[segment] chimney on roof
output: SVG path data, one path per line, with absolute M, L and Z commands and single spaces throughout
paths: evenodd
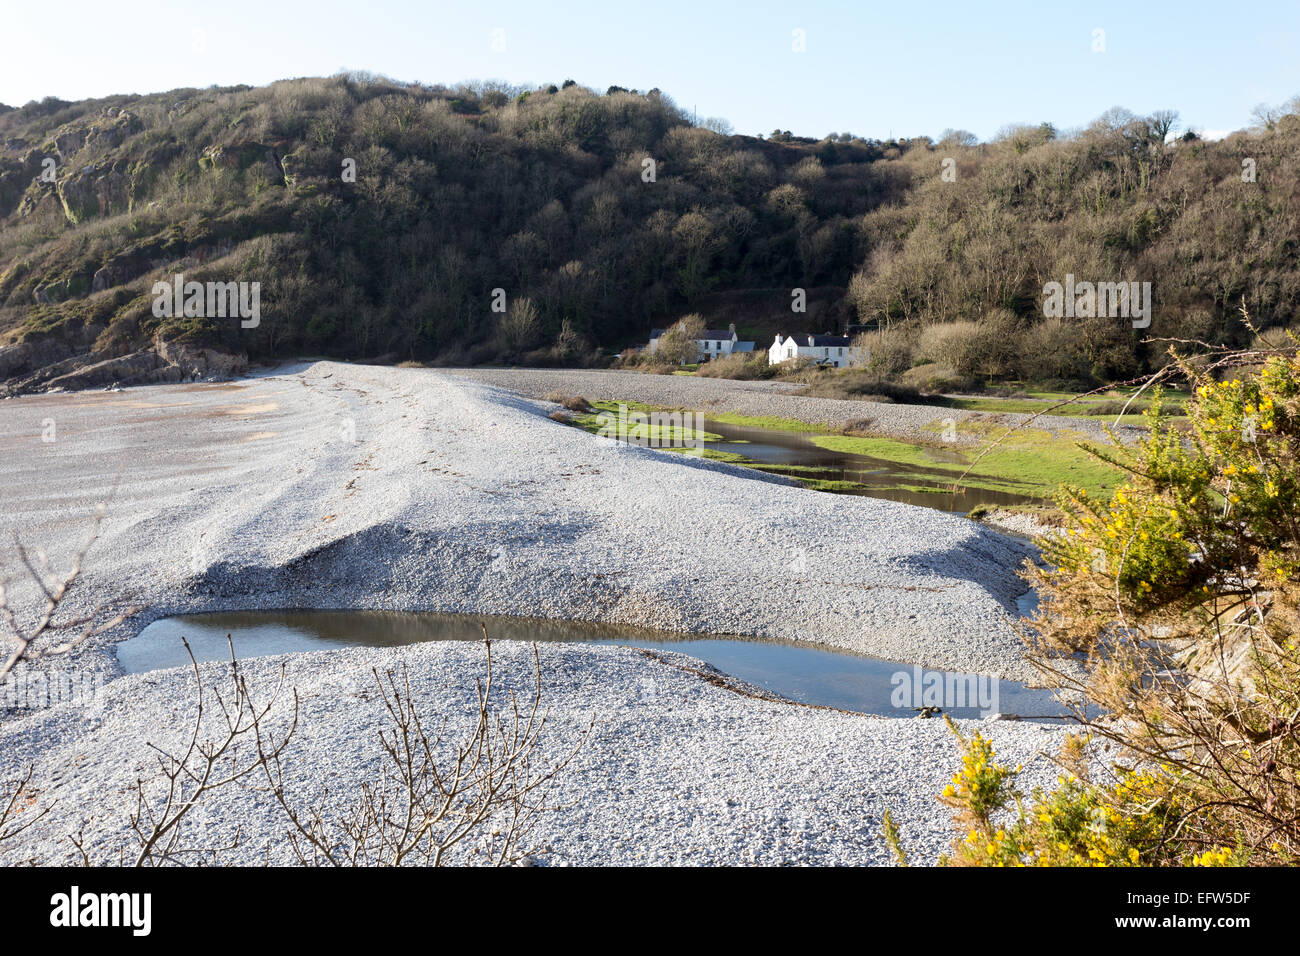
M 729 331 L 734 338 L 736 335 L 736 331 L 735 322 L 731 322 L 728 327 Z

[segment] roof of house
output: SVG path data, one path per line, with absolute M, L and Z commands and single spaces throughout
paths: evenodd
M 826 334 L 812 334 L 802 333 L 784 337 L 778 332 L 777 341 L 783 344 L 791 340 L 801 347 L 848 347 L 851 343 L 851 338 L 844 336 L 838 336 Z
M 733 346 L 732 352 L 749 352 L 754 350 L 755 346 L 755 342 L 751 341 L 737 341 Z
M 734 333 L 730 330 L 705 330 L 698 336 L 697 341 L 706 340 L 732 340 Z M 666 329 L 658 328 L 660 329 L 652 329 L 650 335 L 650 340 L 654 340 L 665 334 Z
M 851 343 L 850 338 L 842 336 L 826 335 L 812 335 L 808 337 L 809 345 L 813 347 L 848 347 Z

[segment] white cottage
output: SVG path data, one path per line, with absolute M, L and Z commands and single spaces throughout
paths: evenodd
M 756 344 L 751 341 L 742 341 L 738 339 L 735 324 L 731 322 L 727 330 L 704 330 L 700 338 L 695 339 L 698 361 L 704 361 L 729 355 L 735 352 L 753 352 Z M 657 350 L 660 337 L 665 333 L 666 329 L 652 329 L 647 350 L 653 355 Z
M 808 359 L 817 364 L 839 368 L 862 365 L 867 357 L 862 349 L 853 346 L 851 337 L 827 334 L 815 335 L 809 334 L 785 337 L 777 332 L 774 343 L 768 348 L 769 364 L 775 364 L 800 359 Z

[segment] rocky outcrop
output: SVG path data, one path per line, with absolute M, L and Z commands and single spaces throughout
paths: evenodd
M 215 144 L 204 149 L 199 165 L 206 170 L 235 170 L 242 171 L 260 165 L 272 185 L 284 185 L 284 173 L 279 152 L 275 147 L 249 141 L 242 141 L 229 144 Z
M 33 288 L 32 296 L 37 304 L 50 304 L 85 295 L 89 290 L 90 283 L 85 275 L 73 275 L 59 278 Z
M 140 384 L 182 380 L 178 369 L 168 370 L 157 353 L 150 349 L 115 358 L 106 359 L 78 367 L 45 380 L 40 391 L 63 390 L 74 390 L 118 384 Z
M 7 380 L 26 375 L 34 370 L 50 366 L 71 356 L 74 351 L 71 345 L 60 339 L 51 338 L 19 343 L 0 347 L 0 380 Z
M 11 160 L 0 165 L 0 214 L 6 214 L 16 204 L 21 215 L 30 216 L 51 194 L 57 198 L 69 223 L 74 225 L 92 217 L 117 214 L 128 210 L 142 175 L 157 165 L 157 157 L 149 157 L 147 162 L 133 162 L 113 154 L 129 137 L 143 129 L 142 121 L 129 111 L 109 106 L 95 116 L 59 128 L 40 147 L 29 150 L 18 164 Z M 43 164 L 54 161 L 55 179 L 47 181 L 39 177 Z M 164 150 L 174 152 L 174 146 Z
M 64 376 L 74 374 L 80 369 L 101 360 L 103 356 L 93 352 L 84 352 L 74 354 L 33 369 L 26 374 L 12 378 L 2 387 L 5 396 L 45 391 L 49 390 L 51 382 Z
M 45 193 L 35 186 L 41 171 L 40 155 L 35 150 L 27 152 L 21 159 L 9 157 L 0 157 L 0 217 L 7 216 L 24 202 L 33 207 Z M 15 141 L 6 141 L 5 150 L 10 148 L 8 144 Z M 32 195 L 28 198 L 29 189 Z
M 7 396 L 56 390 L 75 390 L 113 385 L 132 385 L 225 380 L 244 373 L 248 367 L 247 355 L 221 349 L 167 341 L 157 336 L 151 347 L 122 355 L 93 350 L 75 353 L 67 343 L 53 339 L 22 343 L 0 348 L 0 378 L 8 379 L 0 388 L 0 394 Z
M 66 218 L 74 225 L 88 218 L 107 216 L 127 211 L 130 204 L 131 176 L 125 160 L 92 163 L 78 169 L 56 182 L 56 190 Z
M 114 286 L 123 284 L 136 277 L 139 273 L 129 267 L 126 263 L 114 262 L 105 265 L 96 270 L 92 277 L 91 284 L 91 292 L 98 292 L 106 290 Z
M 182 380 L 213 380 L 226 379 L 245 373 L 248 368 L 247 355 L 221 349 L 198 347 L 185 343 L 169 342 L 156 336 L 153 349 L 163 362 L 178 369 Z
M 132 112 L 115 107 L 108 107 L 87 122 L 62 127 L 54 136 L 53 142 L 60 158 L 65 160 L 86 147 L 96 147 L 100 149 L 111 149 L 121 145 L 128 136 L 143 129 L 143 124 Z

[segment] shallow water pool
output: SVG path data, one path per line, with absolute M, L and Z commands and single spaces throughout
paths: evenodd
M 700 428 L 706 432 L 720 436 L 721 440 L 704 442 L 702 447 L 738 455 L 765 466 L 764 470 L 797 478 L 843 483 L 841 487 L 828 486 L 832 492 L 882 498 L 964 515 L 977 505 L 1004 506 L 1039 502 L 1034 495 L 969 487 L 949 488 L 957 474 L 941 465 L 964 464 L 968 461 L 960 452 L 925 448 L 924 453 L 934 458 L 934 465 L 902 464 L 891 460 L 822 448 L 814 442 L 815 433 L 774 428 L 736 425 L 705 418 Z M 930 491 L 911 490 L 914 486 L 930 487 Z
M 920 707 L 934 704 L 953 717 L 977 717 L 997 713 L 1042 719 L 1062 716 L 1063 710 L 1048 691 L 978 675 L 950 674 L 807 644 L 724 636 L 701 637 L 617 625 L 510 617 L 381 611 L 254 611 L 177 616 L 152 622 L 137 636 L 117 645 L 118 660 L 129 674 L 189 664 L 181 639 L 186 637 L 198 661 L 228 659 L 227 633 L 239 658 L 358 646 L 388 647 L 440 640 L 481 641 L 483 625 L 493 640 L 589 643 L 677 651 L 705 661 L 727 674 L 798 702 L 886 716 L 915 717 Z

